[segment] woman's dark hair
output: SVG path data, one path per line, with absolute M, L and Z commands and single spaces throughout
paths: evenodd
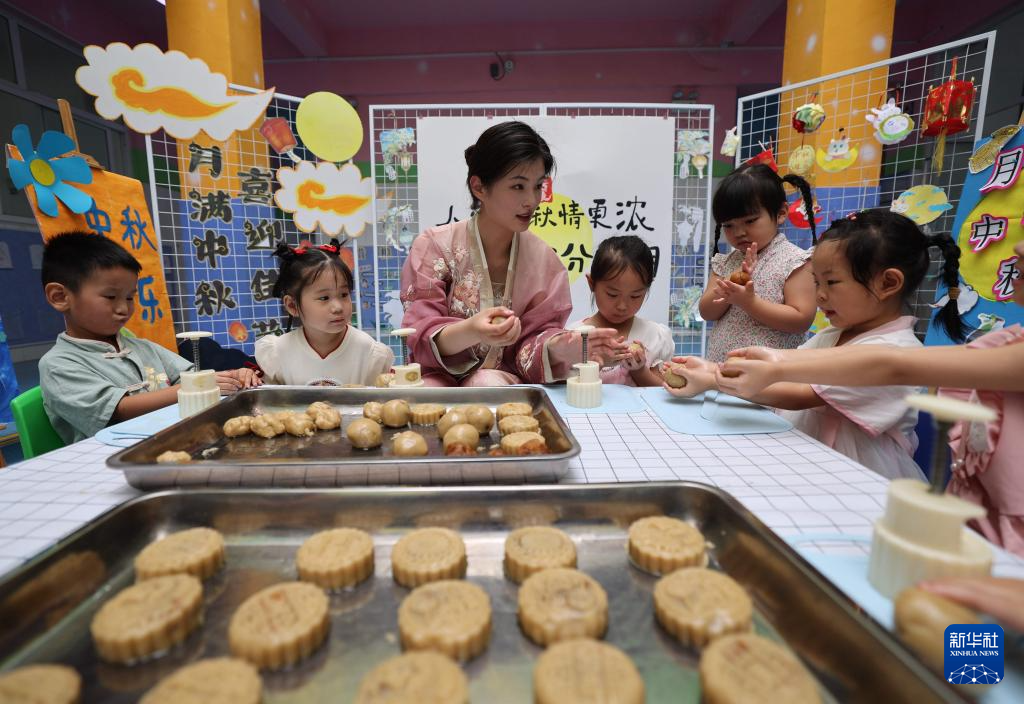
M 761 210 L 766 210 L 774 218 L 787 207 L 787 199 L 783 184 L 788 183 L 798 189 L 806 207 L 811 207 L 813 200 L 810 184 L 803 178 L 793 173 L 781 177 L 766 164 L 754 164 L 740 167 L 724 178 L 714 196 L 712 203 L 712 213 L 716 222 L 713 254 L 718 252 L 721 230 L 721 223 L 738 218 L 760 214 Z M 808 219 L 814 241 L 816 234 L 813 213 Z
M 302 291 L 316 280 L 320 275 L 329 270 L 336 275 L 340 274 L 350 290 L 355 290 L 353 273 L 340 255 L 342 244 L 338 239 L 332 239 L 329 244 L 317 246 L 311 245 L 293 248 L 285 243 L 280 243 L 271 256 L 277 257 L 280 261 L 279 273 L 272 290 L 272 296 L 283 299 L 285 295 L 289 295 L 294 299 L 296 306 L 301 308 L 300 302 Z M 290 330 L 293 320 L 290 314 L 285 331 Z
M 533 128 L 523 122 L 513 121 L 496 124 L 482 133 L 475 144 L 466 148 L 465 155 L 468 170 L 466 183 L 468 188 L 472 176 L 477 176 L 484 186 L 489 186 L 506 175 L 519 165 L 539 159 L 543 162 L 545 175 L 551 174 L 554 168 L 554 160 L 547 143 Z M 480 203 L 470 189 L 473 210 L 479 209 Z
M 601 242 L 591 262 L 590 277 L 595 282 L 614 278 L 628 268 L 633 270 L 648 289 L 652 284 L 656 274 L 654 258 L 649 245 L 635 235 L 609 237 Z
M 901 297 L 906 301 L 919 287 L 928 271 L 930 263 L 929 249 L 936 246 L 945 258 L 940 276 L 947 287 L 959 291 L 959 267 L 960 249 L 949 234 L 925 235 L 915 222 L 903 215 L 882 209 L 861 211 L 839 220 L 833 221 L 818 243 L 831 241 L 841 243 L 853 277 L 859 283 L 868 288 L 872 279 L 880 272 L 892 267 L 903 272 L 905 282 Z M 960 317 L 956 300 L 951 290 L 950 300 L 937 314 L 936 318 L 952 340 L 959 342 L 965 338 L 965 326 Z

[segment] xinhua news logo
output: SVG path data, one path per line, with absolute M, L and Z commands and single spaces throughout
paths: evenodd
M 944 664 L 947 681 L 954 684 L 996 684 L 1002 680 L 1004 673 L 1004 633 L 1000 626 L 993 624 L 952 624 L 945 629 L 945 651 Z

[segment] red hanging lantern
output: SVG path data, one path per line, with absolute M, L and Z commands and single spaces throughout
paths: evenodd
M 946 135 L 955 134 L 968 129 L 976 90 L 973 79 L 969 81 L 956 79 L 958 57 L 954 57 L 949 81 L 938 86 L 929 88 L 922 124 L 922 136 L 938 138 L 933 158 L 933 169 L 941 174 Z

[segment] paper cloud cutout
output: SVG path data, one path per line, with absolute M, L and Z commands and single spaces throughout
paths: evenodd
M 280 209 L 293 214 L 294 223 L 301 231 L 309 233 L 314 231 L 318 224 L 324 235 L 339 235 L 343 229 L 347 235 L 354 238 L 360 236 L 371 219 L 370 207 L 371 199 L 370 179 L 364 179 L 356 166 L 348 162 L 339 168 L 332 163 L 322 162 L 314 166 L 311 162 L 303 161 L 296 168 L 282 167 L 277 171 L 277 179 L 282 187 L 275 192 L 275 200 Z
M 147 135 L 161 129 L 177 139 L 191 139 L 201 130 L 218 142 L 228 139 L 234 132 L 251 128 L 262 116 L 274 93 L 273 89 L 250 95 L 229 95 L 227 79 L 223 74 L 212 72 L 204 61 L 191 58 L 179 51 L 164 52 L 153 44 L 141 44 L 132 48 L 122 43 L 112 43 L 105 48 L 93 45 L 85 47 L 84 54 L 88 64 L 77 69 L 76 81 L 83 90 L 96 97 L 95 108 L 98 114 L 111 121 L 121 117 L 131 129 Z

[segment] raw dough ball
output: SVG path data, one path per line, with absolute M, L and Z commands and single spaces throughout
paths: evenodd
M 663 368 L 663 377 L 666 384 L 673 388 L 682 388 L 686 386 L 687 382 L 686 378 L 677 372 L 677 371 L 681 365 L 677 365 L 670 363 L 666 363 Z
M 480 436 L 475 427 L 467 423 L 462 423 L 451 427 L 444 435 L 443 442 L 445 454 L 452 456 L 476 456 L 476 449 L 479 443 Z
M 408 425 L 411 413 L 408 401 L 397 399 L 386 402 L 383 406 L 381 412 L 381 418 L 385 426 L 392 428 L 403 427 Z
M 375 401 L 364 403 L 363 410 L 363 417 L 376 421 L 378 423 L 383 424 L 382 414 L 383 404 Z
M 382 441 L 382 433 L 381 426 L 374 421 L 367 418 L 360 418 L 352 421 L 349 425 L 346 431 L 346 435 L 353 446 L 360 449 L 372 449 L 380 446 Z
M 459 409 L 466 415 L 468 423 L 474 426 L 481 435 L 485 435 L 489 434 L 493 427 L 495 422 L 494 415 L 487 406 L 480 405 L 470 405 Z
M 247 435 L 251 432 L 251 424 L 253 420 L 253 416 L 240 416 L 231 418 L 224 423 L 223 428 L 224 435 L 229 438 Z
M 332 406 L 324 402 L 315 402 L 307 408 L 306 413 L 314 422 L 317 428 L 321 430 L 332 430 L 341 426 L 342 420 L 340 412 Z
M 396 434 L 392 439 L 392 450 L 394 455 L 399 456 L 425 456 L 428 452 L 428 447 L 426 441 L 423 436 L 416 432 L 412 431 L 407 431 Z
M 251 432 L 263 438 L 272 438 L 284 432 L 284 424 L 272 414 L 267 414 L 255 417 L 251 423 Z
M 192 459 L 189 453 L 182 451 L 166 451 L 157 456 L 156 462 L 162 464 L 174 464 L 191 462 Z
M 455 425 L 469 423 L 468 415 L 462 409 L 452 409 L 442 416 L 437 423 L 438 436 L 443 438 L 449 429 Z
M 729 281 L 738 285 L 744 286 L 751 281 L 751 276 L 745 271 L 741 269 L 733 272 L 729 277 Z
M 314 435 L 315 431 L 315 426 L 313 420 L 308 415 L 295 413 L 284 419 L 284 427 L 286 432 L 291 435 L 301 437 L 308 437 Z

